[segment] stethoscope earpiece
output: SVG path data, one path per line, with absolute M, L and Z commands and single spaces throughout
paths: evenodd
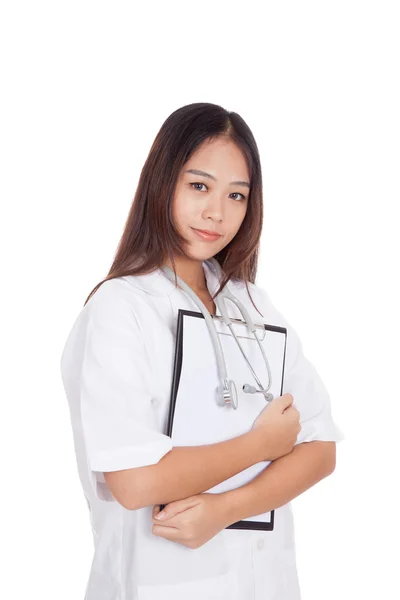
M 245 393 L 252 393 L 250 394 L 259 393 L 263 393 L 263 390 L 257 390 L 254 386 L 247 384 L 243 384 L 242 388 Z M 265 399 L 268 402 L 273 401 L 274 397 L 272 393 L 266 393 L 265 395 L 264 393 Z
M 253 393 L 257 392 L 256 388 L 255 387 L 248 384 L 244 384 L 242 387 L 243 391 L 246 393 Z

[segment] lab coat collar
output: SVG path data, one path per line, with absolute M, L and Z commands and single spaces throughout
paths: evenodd
M 160 268 L 148 274 L 144 274 L 135 276 L 125 276 L 124 278 L 130 281 L 138 288 L 143 290 L 152 295 L 161 296 L 169 296 L 176 291 L 175 283 L 168 279 Z M 218 289 L 220 281 L 213 265 L 208 259 L 203 262 L 203 269 L 205 276 L 208 289 L 211 295 Z

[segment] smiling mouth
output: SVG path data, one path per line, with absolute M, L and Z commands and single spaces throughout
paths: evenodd
M 221 236 L 221 234 L 213 234 L 200 230 L 194 229 L 196 228 L 191 228 L 198 236 L 207 241 L 214 241 L 220 238 Z

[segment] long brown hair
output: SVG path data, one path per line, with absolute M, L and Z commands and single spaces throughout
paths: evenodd
M 224 277 L 213 298 L 219 293 L 231 278 L 244 281 L 253 306 L 247 282 L 255 283 L 258 261 L 259 245 L 263 222 L 262 176 L 260 159 L 256 142 L 250 129 L 241 116 L 235 112 L 231 112 L 218 105 L 210 103 L 192 103 L 175 110 L 165 121 L 157 134 L 141 172 L 137 188 L 112 265 L 105 279 L 95 286 L 87 298 L 85 304 L 104 281 L 118 277 L 150 273 L 163 265 L 168 253 L 176 277 L 174 255 L 181 256 L 185 254 L 183 246 L 185 240 L 176 229 L 172 219 L 172 203 L 176 185 L 181 169 L 202 143 L 220 137 L 230 138 L 242 151 L 250 176 L 250 190 L 245 218 L 234 238 L 214 257 L 222 267 Z

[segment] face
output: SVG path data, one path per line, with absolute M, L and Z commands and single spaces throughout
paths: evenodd
M 218 139 L 203 144 L 184 166 L 179 176 L 173 201 L 173 216 L 176 227 L 187 241 L 185 248 L 187 257 L 199 261 L 206 260 L 216 254 L 232 240 L 238 231 L 245 217 L 250 189 L 250 181 L 246 162 L 239 148 L 229 139 Z M 196 233 L 194 229 L 207 230 L 222 234 L 218 238 L 210 240 L 204 239 Z M 197 173 L 187 172 L 195 169 Z

